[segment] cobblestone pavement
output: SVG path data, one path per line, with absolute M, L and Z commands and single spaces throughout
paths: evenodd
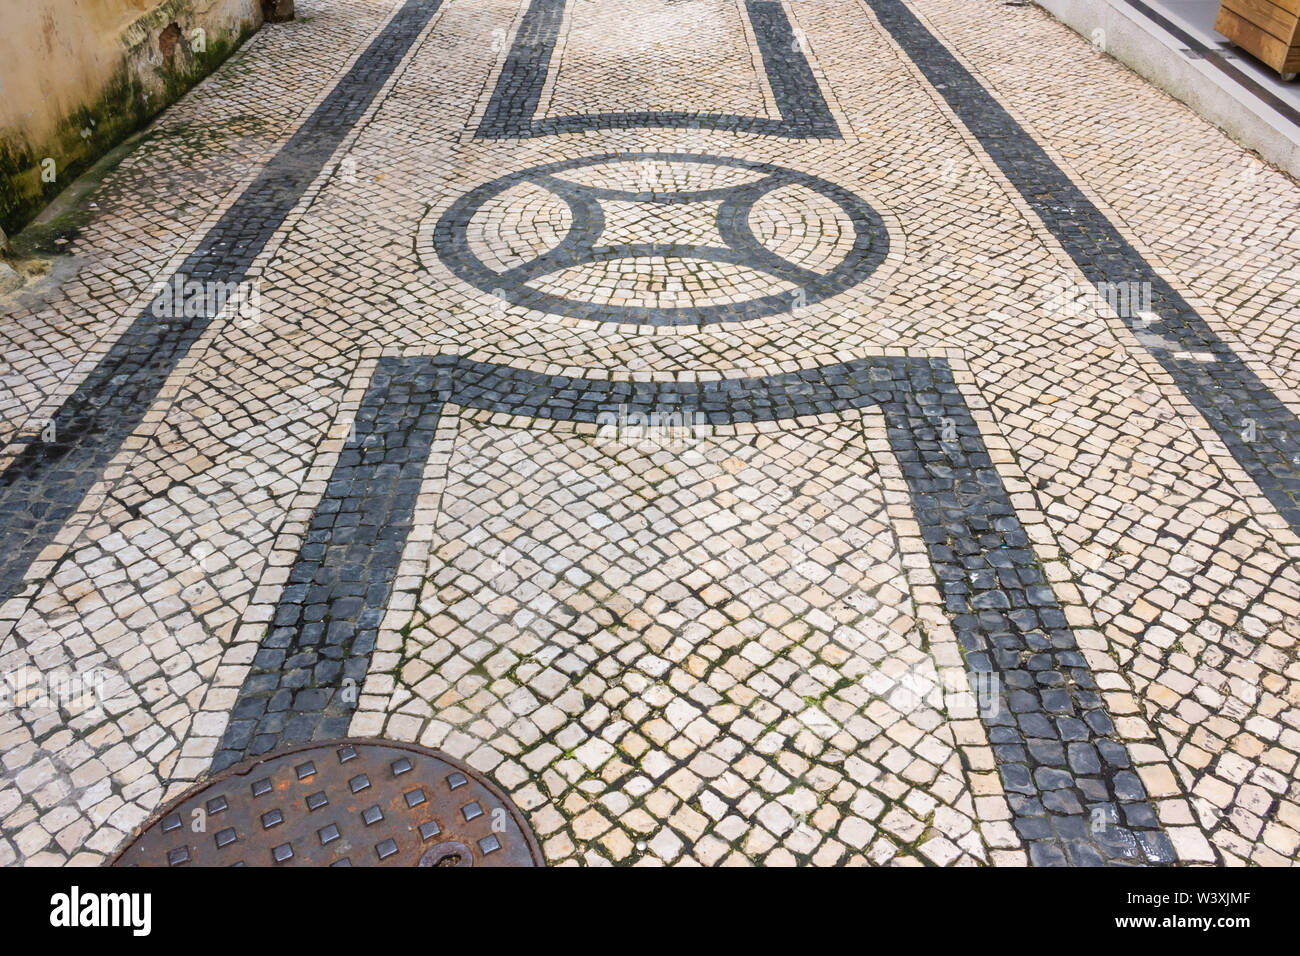
M 162 803 L 208 773 L 294 742 L 353 735 L 422 742 L 483 771 L 522 807 L 551 864 L 1292 865 L 1300 854 L 1300 352 L 1300 188 L 1032 6 L 966 0 L 299 0 L 299 21 L 268 28 L 168 112 L 94 194 L 96 209 L 50 277 L 4 300 L 0 509 L 0 863 L 101 863 Z

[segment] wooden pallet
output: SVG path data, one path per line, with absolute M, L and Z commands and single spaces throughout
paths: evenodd
M 1216 31 L 1244 50 L 1289 79 L 1300 71 L 1300 0 L 1221 0 L 1215 24 Z

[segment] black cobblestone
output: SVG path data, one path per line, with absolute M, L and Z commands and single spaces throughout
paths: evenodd
M 828 298 L 867 278 L 884 260 L 889 250 L 889 234 L 876 211 L 855 194 L 829 181 L 772 164 L 702 154 L 641 152 L 587 156 L 513 172 L 473 189 L 456 200 L 437 222 L 432 239 L 439 256 L 460 278 L 511 303 L 554 315 L 566 315 L 595 321 L 655 325 L 691 325 L 750 320 L 790 311 L 793 303 L 788 291 L 719 304 L 669 308 L 609 304 L 564 297 L 529 287 L 530 280 L 577 266 L 610 259 L 676 257 L 742 265 L 799 288 L 805 306 Z M 837 203 L 854 232 L 854 245 L 830 271 L 815 274 L 775 255 L 758 240 L 748 222 L 755 204 L 772 191 L 791 185 L 802 186 Z M 573 225 L 558 246 L 524 264 L 498 273 L 479 260 L 469 239 L 472 221 L 481 206 L 521 183 L 532 183 L 560 195 L 571 211 Z M 716 226 L 726 246 L 685 245 L 668 241 L 640 244 L 596 245 L 605 226 L 599 200 L 668 204 L 720 200 Z M 713 189 L 676 192 L 640 192 L 596 188 L 569 182 L 555 174 L 604 164 L 649 161 L 740 168 L 765 175 L 755 183 Z
M 880 22 L 921 71 L 1064 248 L 1087 279 L 1101 289 L 1124 283 L 1149 283 L 1152 310 L 1159 319 L 1148 323 L 1139 315 L 1120 316 L 1191 403 L 1201 413 L 1237 461 L 1296 533 L 1300 533 L 1300 422 L 1169 283 L 1145 260 L 1033 139 L 900 0 L 866 0 Z M 1254 441 L 1247 441 L 1248 423 L 1254 424 Z M 1196 355 L 1209 355 L 1213 361 L 1201 361 Z
M 483 139 L 516 139 L 597 129 L 638 128 L 684 128 L 755 133 L 773 137 L 841 139 L 841 134 L 781 4 L 775 0 L 746 0 L 745 5 L 781 119 L 714 113 L 674 111 L 640 111 L 584 114 L 538 119 L 536 115 L 558 39 L 567 0 L 531 0 L 475 135 Z
M 359 692 L 409 528 L 422 468 L 443 404 L 588 424 L 620 406 L 642 414 L 703 413 L 711 424 L 763 422 L 877 406 L 885 416 L 891 447 L 903 470 L 934 571 L 941 584 L 974 687 L 983 687 L 980 674 L 997 673 L 999 686 L 980 703 L 1018 831 L 1029 843 L 1031 860 L 1040 865 L 1171 862 L 1172 850 L 1157 828 L 1139 779 L 1126 767 L 1127 758 L 1065 618 L 1044 578 L 949 367 L 941 360 L 880 358 L 758 378 L 662 383 L 573 379 L 442 356 L 381 360 L 358 414 L 355 441 L 349 444 L 330 480 L 279 606 L 261 652 L 286 648 L 293 653 L 282 668 L 252 669 L 240 695 L 215 768 L 292 741 L 345 733 Z M 334 661 L 353 684 L 321 680 L 321 660 Z M 279 710 L 292 677 L 300 688 L 286 712 Z M 1108 756 L 1104 768 L 1094 750 Z
M 214 309 L 194 310 L 197 314 L 159 320 L 152 302 L 124 333 L 54 415 L 54 441 L 33 440 L 17 454 L 0 479 L 0 601 L 12 596 L 40 551 L 48 546 L 151 406 L 172 371 L 217 315 Z M 245 278 L 249 267 L 372 101 L 437 9 L 442 0 L 407 0 L 336 86 L 207 233 L 175 274 L 189 281 L 237 284 Z

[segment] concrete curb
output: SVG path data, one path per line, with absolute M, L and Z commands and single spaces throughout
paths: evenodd
M 1114 0 L 1034 0 L 1039 6 L 1087 39 L 1101 38 L 1105 52 L 1187 105 L 1239 143 L 1300 179 L 1300 127 L 1204 60 L 1185 55 L 1186 44 L 1135 9 Z

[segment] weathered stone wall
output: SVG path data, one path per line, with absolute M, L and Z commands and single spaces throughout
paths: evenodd
M 0 228 L 12 233 L 96 159 L 142 125 L 225 59 L 263 21 L 262 0 L 15 0 L 0 0 L 0 201 Z

